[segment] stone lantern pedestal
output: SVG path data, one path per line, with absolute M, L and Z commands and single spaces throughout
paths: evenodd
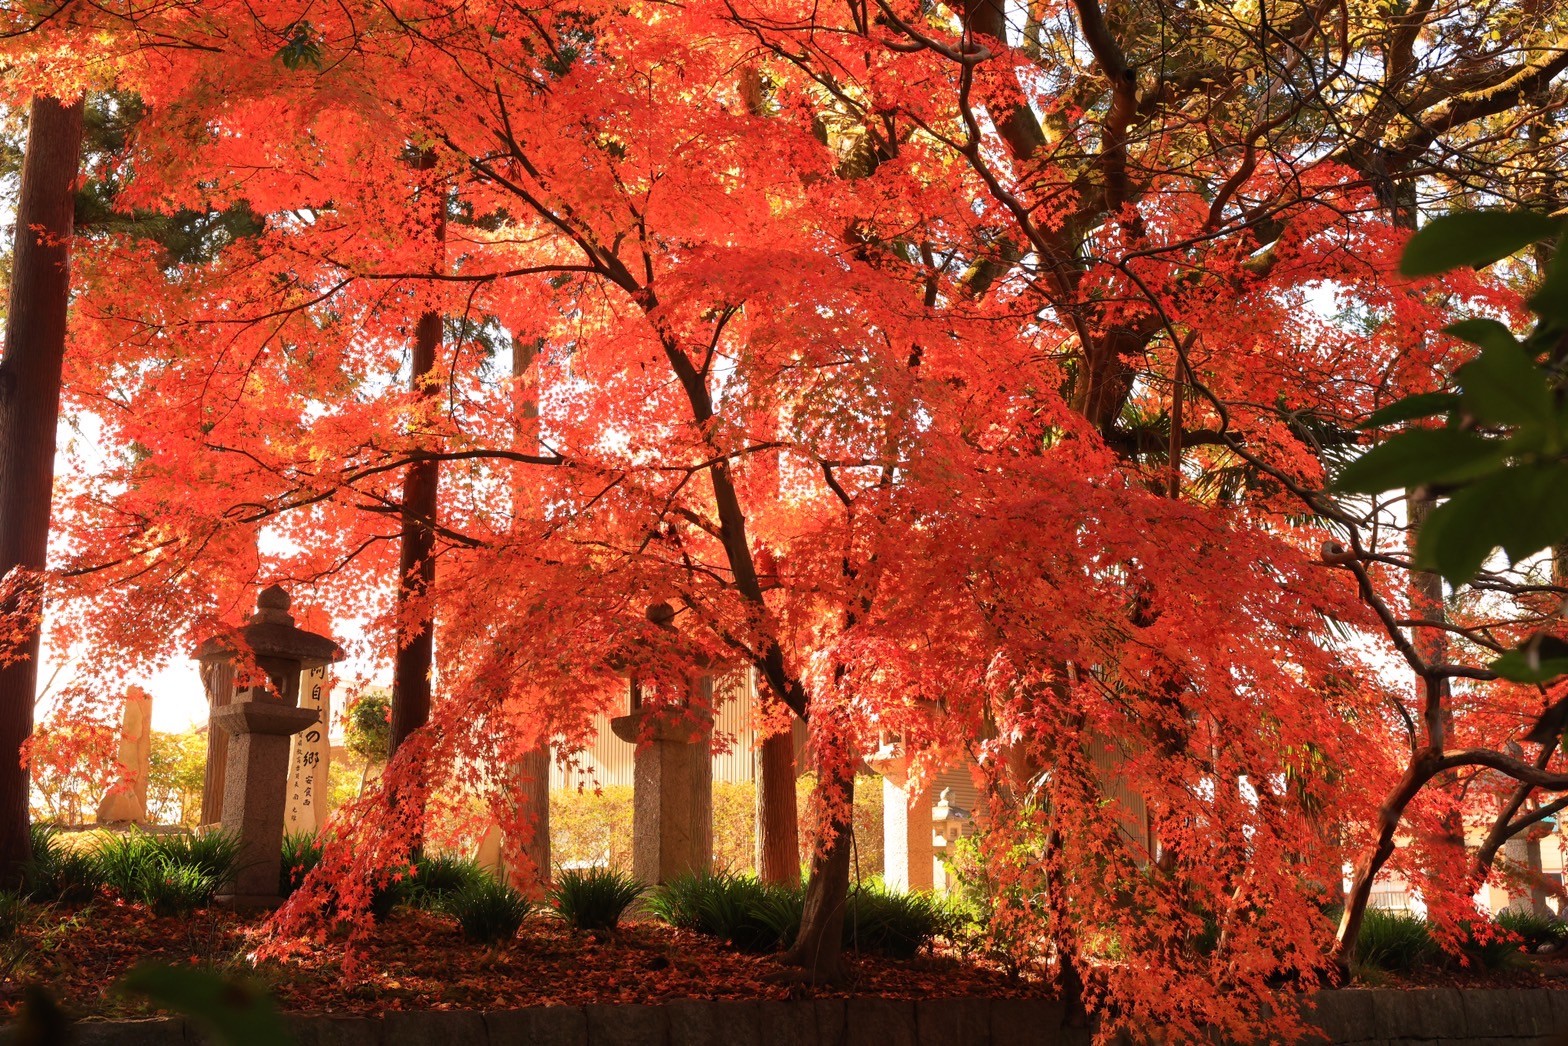
M 280 900 L 281 848 L 283 838 L 292 736 L 317 722 L 318 711 L 264 700 L 239 701 L 213 712 L 210 721 L 212 729 L 222 729 L 229 737 L 222 828 L 240 838 L 241 853 L 234 881 L 219 897 L 236 907 L 251 908 L 275 906 Z
M 209 766 L 209 782 L 221 781 L 221 825 L 239 838 L 240 852 L 236 878 L 218 897 L 238 908 L 274 907 L 280 900 L 281 849 L 290 771 L 290 737 L 317 722 L 318 710 L 298 707 L 302 669 L 341 659 L 343 653 L 329 638 L 297 628 L 288 612 L 289 596 L 276 585 L 261 592 L 257 611 L 238 636 L 266 677 L 265 685 L 239 689 L 233 687 L 238 650 L 227 637 L 207 640 L 194 655 L 202 662 L 204 678 L 225 677 L 230 681 L 224 704 L 213 693 L 208 732 L 228 739 L 223 767 Z
M 633 875 L 647 883 L 663 883 L 683 874 L 707 872 L 712 863 L 712 787 L 711 718 L 703 712 L 701 724 L 693 730 L 692 710 L 634 705 L 630 714 L 612 720 L 611 727 L 616 736 L 638 746 L 634 758 Z M 693 685 L 705 691 L 698 705 L 705 710 L 711 707 L 711 677 L 702 675 Z

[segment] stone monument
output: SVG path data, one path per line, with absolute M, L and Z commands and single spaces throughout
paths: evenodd
M 150 762 L 151 696 L 139 686 L 129 686 L 126 691 L 117 759 L 126 772 L 126 776 L 105 794 L 97 809 L 97 821 L 101 824 L 120 822 L 143 822 L 147 820 L 147 793 Z
M 327 816 L 327 794 L 331 757 L 329 730 L 331 718 L 331 684 L 329 666 L 324 665 L 307 665 L 301 687 L 299 707 L 317 711 L 317 721 L 292 738 L 285 832 L 290 833 L 313 833 L 320 830 Z
M 203 680 L 227 678 L 226 701 L 220 704 L 211 687 L 210 734 L 223 733 L 227 738 L 221 797 L 221 825 L 239 838 L 240 853 L 235 881 L 218 897 L 239 908 L 269 907 L 277 904 L 290 766 L 290 737 L 319 722 L 317 709 L 299 707 L 301 673 L 307 666 L 326 665 L 344 656 L 332 639 L 297 628 L 289 612 L 290 596 L 279 586 L 268 587 L 259 595 L 256 612 L 235 637 L 219 637 L 203 642 L 194 655 L 203 665 Z M 236 639 L 265 678 L 256 685 L 238 688 L 246 659 L 236 647 Z M 230 667 L 225 674 L 218 667 L 225 662 Z

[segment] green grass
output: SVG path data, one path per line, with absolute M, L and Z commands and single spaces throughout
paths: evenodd
M 292 895 L 302 884 L 307 875 L 320 863 L 325 844 L 315 832 L 300 832 L 285 834 L 282 845 L 282 863 L 280 869 L 280 895 L 286 898 Z
M 1413 914 L 1370 908 L 1365 911 L 1353 958 L 1357 965 L 1390 972 L 1404 972 L 1438 963 L 1441 958 L 1440 948 L 1432 936 L 1426 920 Z
M 147 868 L 137 886 L 136 898 L 149 906 L 155 914 L 166 916 L 183 915 L 210 905 L 220 885 L 218 878 L 211 872 L 198 866 L 177 864 L 165 861 Z
M 492 876 L 471 859 L 447 854 L 422 854 L 414 861 L 414 873 L 407 892 L 407 900 L 415 907 L 427 910 L 442 910 L 447 899 L 465 889 L 495 881 Z
M 33 833 L 34 856 L 27 875 L 31 896 L 41 900 L 85 900 L 104 888 L 127 900 L 145 903 L 159 915 L 182 914 L 210 904 L 217 891 L 233 877 L 239 858 L 238 838 L 218 830 L 195 835 L 154 836 L 140 831 L 98 837 L 91 848 L 65 846 L 51 828 L 35 825 Z
M 771 951 L 792 942 L 799 928 L 804 904 L 804 888 L 764 883 L 750 875 L 720 872 L 684 875 L 654 889 L 645 906 L 650 913 L 669 924 L 717 938 L 737 948 L 750 951 Z
M 100 889 L 102 883 L 94 856 L 89 850 L 69 846 L 61 842 L 58 831 L 53 825 L 33 824 L 31 830 L 33 856 L 24 873 L 27 894 L 34 900 L 76 902 L 88 900 Z
M 510 941 L 515 937 L 532 909 L 531 903 L 514 889 L 487 877 L 483 882 L 469 884 L 448 897 L 443 907 L 456 921 L 465 939 L 477 943 L 498 943 Z
M 30 918 L 30 906 L 25 898 L 19 893 L 7 891 L 0 891 L 0 939 L 9 938 Z
M 948 908 L 933 894 L 922 892 L 900 892 L 872 882 L 851 888 L 849 893 L 844 932 L 845 946 L 879 953 L 895 958 L 911 958 L 945 932 L 953 920 Z
M 1497 924 L 1519 937 L 1527 951 L 1535 952 L 1547 945 L 1559 947 L 1568 941 L 1568 924 L 1561 919 L 1547 915 L 1539 915 L 1516 909 L 1506 909 L 1497 915 Z
M 212 877 L 220 887 L 232 879 L 238 866 L 240 851 L 238 836 L 219 829 L 210 829 L 200 833 L 152 836 L 154 850 L 171 866 L 196 870 Z
M 586 931 L 615 930 L 629 906 L 645 891 L 645 884 L 628 873 L 605 867 L 592 867 L 585 869 L 568 869 L 560 872 L 549 894 L 550 903 L 558 916 L 575 929 Z

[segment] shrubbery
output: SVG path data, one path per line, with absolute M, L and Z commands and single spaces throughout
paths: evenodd
M 1532 952 L 1540 951 L 1545 946 L 1559 947 L 1568 942 L 1568 924 L 1561 919 L 1549 916 L 1541 916 L 1515 909 L 1506 909 L 1497 916 L 1498 925 L 1518 937 L 1527 951 Z
M 1547 944 L 1558 945 L 1568 940 L 1568 924 L 1557 918 L 1537 916 L 1515 910 L 1505 910 L 1492 922 L 1461 923 L 1457 957 L 1444 949 L 1425 919 L 1415 914 L 1373 908 L 1367 911 L 1353 958 L 1357 967 L 1388 972 L 1406 972 L 1425 967 L 1438 967 L 1461 961 L 1488 971 L 1506 967 L 1522 949 L 1533 951 Z
M 1414 914 L 1369 908 L 1366 912 L 1356 944 L 1355 960 L 1358 965 L 1391 972 L 1403 972 L 1438 962 L 1442 952 L 1432 936 L 1426 920 Z
M 876 952 L 896 958 L 910 958 L 951 929 L 954 919 L 948 906 L 934 894 L 922 892 L 903 892 L 891 890 L 876 880 L 856 886 L 850 890 L 845 923 L 845 944 L 849 947 Z
M 280 869 L 280 895 L 286 898 L 292 895 L 301 886 L 308 875 L 321 861 L 324 844 L 315 832 L 299 832 L 285 834 L 282 845 L 282 861 Z

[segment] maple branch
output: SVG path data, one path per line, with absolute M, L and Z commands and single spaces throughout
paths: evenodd
M 1513 756 L 1489 749 L 1471 748 L 1454 751 L 1437 757 L 1433 762 L 1432 776 L 1448 770 L 1454 770 L 1472 766 L 1479 766 L 1496 770 L 1517 781 L 1529 784 L 1546 791 L 1568 791 L 1568 773 L 1553 773 L 1540 766 L 1533 765 Z
M 526 266 L 484 273 L 459 273 L 420 271 L 385 273 L 354 273 L 350 279 L 373 281 L 420 280 L 438 283 L 474 283 L 481 284 L 522 276 L 567 273 L 581 273 L 600 274 L 602 269 L 594 265 L 562 263 L 553 263 L 548 265 Z M 325 260 L 341 269 L 352 271 L 352 265 L 334 260 L 329 256 Z M 339 289 L 346 284 L 338 284 Z

